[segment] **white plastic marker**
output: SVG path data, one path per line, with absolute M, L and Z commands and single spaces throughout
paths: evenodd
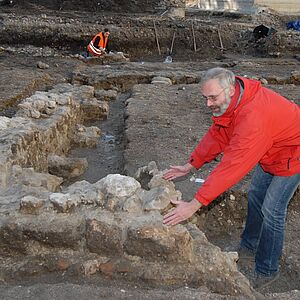
M 201 178 L 197 178 L 193 176 L 191 176 L 190 179 L 191 182 L 200 183 L 201 184 L 205 182 L 205 180 Z
M 206 181 L 204 179 L 200 178 L 195 178 L 195 183 L 203 183 Z

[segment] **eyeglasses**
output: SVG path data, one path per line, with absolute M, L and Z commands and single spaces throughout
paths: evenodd
M 216 95 L 212 95 L 206 96 L 202 95 L 202 97 L 205 101 L 209 101 L 208 100 L 212 102 L 215 102 L 219 96 L 220 96 L 223 91 L 227 89 L 228 88 L 223 88 L 220 92 L 220 93 Z

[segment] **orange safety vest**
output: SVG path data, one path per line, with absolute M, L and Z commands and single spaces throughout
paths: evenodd
M 105 54 L 105 51 L 108 43 L 109 33 L 109 32 L 105 34 L 104 32 L 100 32 L 96 35 L 95 35 L 91 42 L 89 43 L 88 47 L 88 51 L 94 56 L 101 56 Z

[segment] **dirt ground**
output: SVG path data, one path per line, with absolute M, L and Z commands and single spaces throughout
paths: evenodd
M 92 72 L 104 66 L 100 63 L 90 64 L 78 58 L 92 36 L 104 26 L 110 26 L 112 37 L 110 47 L 115 51 L 122 51 L 130 57 L 130 63 L 111 64 L 108 69 L 112 74 L 125 70 L 129 72 L 164 72 L 175 77 L 182 73 L 191 74 L 190 80 L 169 87 L 153 89 L 149 84 L 134 86 L 129 82 L 125 88 L 119 88 L 119 96 L 115 103 L 110 105 L 111 110 L 108 120 L 99 124 L 106 136 L 113 135 L 117 144 L 112 144 L 105 140 L 97 150 L 97 154 L 75 149 L 69 155 L 88 157 L 90 168 L 81 178 L 94 182 L 110 173 L 125 173 L 132 176 L 137 168 L 146 165 L 152 160 L 156 161 L 160 169 L 165 169 L 171 164 L 184 163 L 188 156 L 210 124 L 210 113 L 199 100 L 197 80 L 193 75 L 214 66 L 221 66 L 229 68 L 240 75 L 266 80 L 269 87 L 300 104 L 299 84 L 290 79 L 291 72 L 299 71 L 300 41 L 299 33 L 285 30 L 285 22 L 295 17 L 278 15 L 273 12 L 252 16 L 233 14 L 188 13 L 186 20 L 165 19 L 150 15 L 137 15 L 89 13 L 72 10 L 48 10 L 36 4 L 29 7 L 25 14 L 22 6 L 4 7 L 0 13 L 0 115 L 13 116 L 18 102 L 38 90 L 47 90 L 57 83 L 72 82 L 75 72 Z M 15 279 L 1 284 L 0 291 L 1 299 L 99 299 L 99 292 L 102 299 L 151 299 L 226 299 L 222 296 L 210 294 L 203 289 L 181 288 L 170 290 L 166 288 L 153 288 L 141 283 L 118 282 L 104 278 L 75 279 L 65 277 L 61 273 Z M 230 251 L 237 245 L 242 228 L 246 207 L 245 192 L 249 183 L 249 175 L 230 191 L 221 196 L 219 200 L 195 221 L 206 234 L 209 240 L 225 251 Z M 297 299 L 298 295 L 291 291 L 300 289 L 300 244 L 298 234 L 300 227 L 300 204 L 299 194 L 291 201 L 287 222 L 285 247 L 281 265 L 282 273 L 279 281 L 263 292 L 270 299 Z M 276 28 L 278 32 L 274 36 L 265 38 L 255 43 L 251 34 L 254 26 L 262 23 Z M 196 187 L 188 179 L 175 183 L 186 198 L 192 197 Z M 170 50 L 174 31 L 176 37 L 172 53 L 173 64 L 162 63 Z M 126 118 L 126 100 L 131 97 L 139 100 Z M 154 18 L 157 25 L 161 50 L 159 55 L 153 29 Z M 216 162 L 199 170 L 199 176 L 206 177 Z M 196 46 L 190 29 L 193 22 L 195 31 Z M 47 65 L 46 69 L 37 67 L 39 61 Z M 230 194 L 240 201 L 231 201 Z M 271 293 L 284 293 L 279 296 Z

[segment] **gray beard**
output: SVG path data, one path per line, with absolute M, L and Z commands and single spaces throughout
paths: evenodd
M 230 96 L 226 94 L 226 102 L 221 105 L 220 107 L 220 111 L 217 113 L 213 113 L 213 116 L 218 117 L 224 114 L 228 108 L 230 104 L 231 100 L 231 97 Z
M 218 117 L 224 114 L 229 106 L 230 102 L 229 104 L 225 103 L 220 107 L 220 111 L 217 113 L 213 113 L 213 116 Z

